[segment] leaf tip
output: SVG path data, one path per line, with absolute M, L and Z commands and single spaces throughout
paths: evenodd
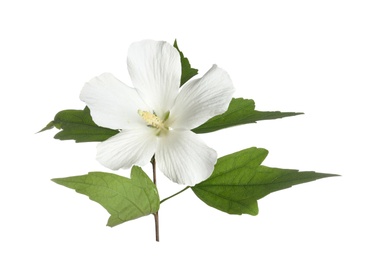
M 43 128 L 42 129 L 35 133 L 36 134 L 43 132 L 47 130 L 50 130 L 54 128 L 55 126 L 54 121 L 52 121 L 49 123 Z
M 62 178 L 55 178 L 51 179 L 51 181 L 57 184 L 62 185 Z
M 293 112 L 294 117 L 295 116 L 300 115 L 305 115 L 305 113 L 303 112 Z
M 327 173 L 323 173 L 323 178 L 334 177 L 342 177 L 342 175 L 338 174 Z
M 109 224 L 109 220 L 108 223 L 105 225 L 110 228 L 114 227 L 115 226 L 110 223 Z

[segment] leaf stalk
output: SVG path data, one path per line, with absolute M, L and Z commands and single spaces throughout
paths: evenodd
M 178 192 L 160 201 L 160 204 L 166 201 L 167 200 L 168 200 L 178 195 L 186 190 L 190 188 L 190 186 L 188 186 Z

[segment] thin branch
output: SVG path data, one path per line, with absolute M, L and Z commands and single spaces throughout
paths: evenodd
M 188 186 L 178 192 L 160 201 L 160 204 L 166 201 L 167 200 L 172 198 L 181 193 L 190 188 L 190 186 Z

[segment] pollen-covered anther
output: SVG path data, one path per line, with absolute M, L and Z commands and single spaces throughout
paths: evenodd
M 159 130 L 168 130 L 168 128 L 164 123 L 167 118 L 165 120 L 161 120 L 156 114 L 148 112 L 149 111 L 138 110 L 138 114 L 142 117 L 147 124 L 147 126 L 155 128 Z

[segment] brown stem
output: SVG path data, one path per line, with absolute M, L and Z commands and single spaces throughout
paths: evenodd
M 152 215 L 154 215 L 155 225 L 156 242 L 159 242 L 159 225 L 158 210 L 157 212 Z M 157 185 L 156 170 L 156 163 L 154 155 L 151 161 L 153 172 L 153 181 L 155 185 Z
M 154 212 L 155 226 L 156 242 L 159 242 L 159 223 L 158 212 L 156 212 L 155 214 Z
M 156 172 L 156 163 L 154 155 L 152 159 L 153 160 L 151 160 L 153 172 L 153 181 L 155 185 L 157 185 Z

